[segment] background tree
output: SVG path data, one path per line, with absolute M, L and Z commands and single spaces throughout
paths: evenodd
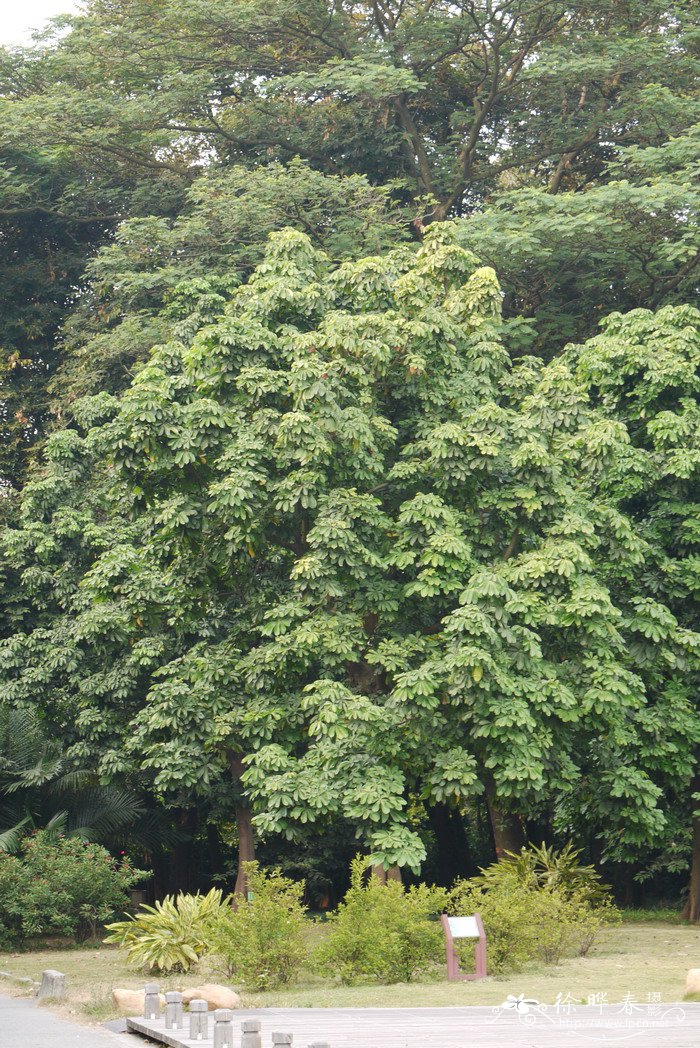
M 555 191 L 597 182 L 615 145 L 659 144 L 697 119 L 695 39 L 691 5 L 683 2 L 596 0 L 574 7 L 559 0 L 512 0 L 503 8 L 481 0 L 436 4 L 398 3 L 332 5 L 285 0 L 277 4 L 167 0 L 155 11 L 146 1 L 94 2 L 73 22 L 73 31 L 50 50 L 14 113 L 38 140 L 59 122 L 58 141 L 85 164 L 174 173 L 176 178 L 210 149 L 224 162 L 264 163 L 302 156 L 327 173 L 365 173 L 376 183 L 402 177 L 412 195 L 434 195 L 438 218 L 482 198 L 500 175 L 532 175 Z
M 460 243 L 476 252 L 496 269 L 503 287 L 505 316 L 519 319 L 512 348 L 518 353 L 526 349 L 550 357 L 569 341 L 581 341 L 596 334 L 603 319 L 610 313 L 694 301 L 700 291 L 700 231 L 699 226 L 700 124 L 662 146 L 619 150 L 616 160 L 607 166 L 609 180 L 584 192 L 562 192 L 555 196 L 540 188 L 533 187 L 503 192 L 492 198 L 487 208 L 460 224 Z M 520 317 L 530 322 L 524 328 Z

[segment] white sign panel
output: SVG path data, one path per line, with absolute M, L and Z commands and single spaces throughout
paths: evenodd
M 465 916 L 463 917 L 449 917 L 448 920 L 450 931 L 453 938 L 479 938 L 479 931 L 475 916 Z

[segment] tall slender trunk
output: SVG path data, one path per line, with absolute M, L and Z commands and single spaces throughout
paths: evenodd
M 502 811 L 499 805 L 494 785 L 490 782 L 487 786 L 486 793 L 486 799 L 492 831 L 496 857 L 500 860 L 505 852 L 518 852 L 526 843 L 526 838 L 522 821 L 518 815 Z
M 247 895 L 248 887 L 248 882 L 244 864 L 255 860 L 255 843 L 251 809 L 242 794 L 242 787 L 241 778 L 244 770 L 243 761 L 241 755 L 230 752 L 228 756 L 230 772 L 239 792 L 235 809 L 235 813 L 238 837 L 238 867 L 236 880 L 234 888 L 234 895 Z
M 692 828 L 692 841 L 691 870 L 688 897 L 681 916 L 694 923 L 700 923 L 700 815 L 694 813 L 700 809 L 700 802 L 693 799 L 693 795 L 700 792 L 700 775 L 696 775 L 691 782 Z

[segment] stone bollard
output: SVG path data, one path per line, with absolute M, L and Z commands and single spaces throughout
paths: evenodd
M 262 1048 L 261 1027 L 261 1023 L 259 1020 L 249 1019 L 243 1021 L 241 1025 L 242 1034 L 240 1048 Z
M 65 995 L 65 982 L 66 978 L 65 974 L 55 970 L 44 970 L 42 973 L 42 978 L 40 986 L 37 992 L 38 998 L 63 998 Z
M 291 1045 L 293 1041 L 293 1035 L 289 1033 L 272 1032 L 272 1044 L 273 1048 L 282 1048 L 287 1045 Z
M 190 1002 L 189 1008 L 190 1036 L 190 1040 L 206 1040 L 208 1037 L 208 1004 L 205 1000 L 195 999 Z
M 160 1014 L 160 988 L 158 983 L 153 982 L 145 985 L 144 990 L 144 1017 L 148 1020 L 153 1020 L 158 1018 Z
M 214 1048 L 233 1048 L 234 1044 L 233 1017 L 233 1011 L 230 1009 L 216 1009 L 213 1014 L 214 1020 L 213 1043 Z
M 165 1026 L 166 1030 L 179 1029 L 183 1028 L 183 996 L 181 992 L 171 991 L 165 994 Z
M 330 1048 L 330 1044 L 327 1042 L 314 1042 L 307 1047 L 309 1048 Z

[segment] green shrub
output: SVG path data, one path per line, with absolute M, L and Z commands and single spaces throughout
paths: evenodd
M 128 860 L 115 861 L 103 847 L 76 837 L 64 837 L 40 831 L 24 839 L 19 856 L 0 852 L 0 923 L 3 927 L 5 944 L 20 942 L 30 936 L 63 935 L 81 939 L 96 935 L 98 926 L 103 924 L 128 904 L 128 889 L 146 876 L 144 872 L 133 868 Z
M 581 852 L 569 842 L 559 851 L 546 845 L 523 847 L 518 853 L 506 852 L 500 861 L 483 870 L 473 881 L 489 886 L 497 885 L 501 880 L 515 876 L 521 883 L 536 888 L 553 888 L 587 901 L 592 905 L 604 904 L 610 900 L 610 891 L 592 865 L 583 864 L 580 860 Z
M 577 865 L 577 852 L 569 846 L 561 854 L 543 847 L 524 849 L 517 855 L 511 854 L 482 872 L 480 876 L 456 884 L 450 895 L 450 912 L 457 914 L 481 913 L 486 932 L 489 971 L 496 972 L 519 969 L 532 960 L 554 965 L 569 954 L 586 955 L 604 927 L 619 921 L 619 913 L 613 904 L 609 892 L 592 867 Z M 458 948 L 463 966 L 468 967 L 474 951 L 471 945 L 459 943 Z
M 237 896 L 233 905 L 221 910 L 209 928 L 208 941 L 209 948 L 221 961 L 228 975 L 250 988 L 265 989 L 289 982 L 301 967 L 305 956 L 304 941 L 305 911 L 302 904 L 304 882 L 296 882 L 282 875 L 278 869 L 263 871 L 254 863 L 245 863 L 250 896 L 246 899 Z
M 181 894 L 176 897 L 167 896 L 152 907 L 144 904 L 133 917 L 108 925 L 109 934 L 104 941 L 117 944 L 127 950 L 129 961 L 138 967 L 166 971 L 188 971 L 207 950 L 209 928 L 226 908 L 220 890 L 213 889 L 206 895 Z
M 331 928 L 328 936 L 316 951 L 315 962 L 321 972 L 339 976 L 345 984 L 369 978 L 388 983 L 410 980 L 439 962 L 444 948 L 443 930 L 436 918 L 446 904 L 447 895 L 443 890 L 422 885 L 405 890 L 399 882 L 390 881 L 383 885 L 376 877 L 365 878 L 366 861 L 358 856 L 351 865 L 351 887 L 337 910 L 329 916 Z

